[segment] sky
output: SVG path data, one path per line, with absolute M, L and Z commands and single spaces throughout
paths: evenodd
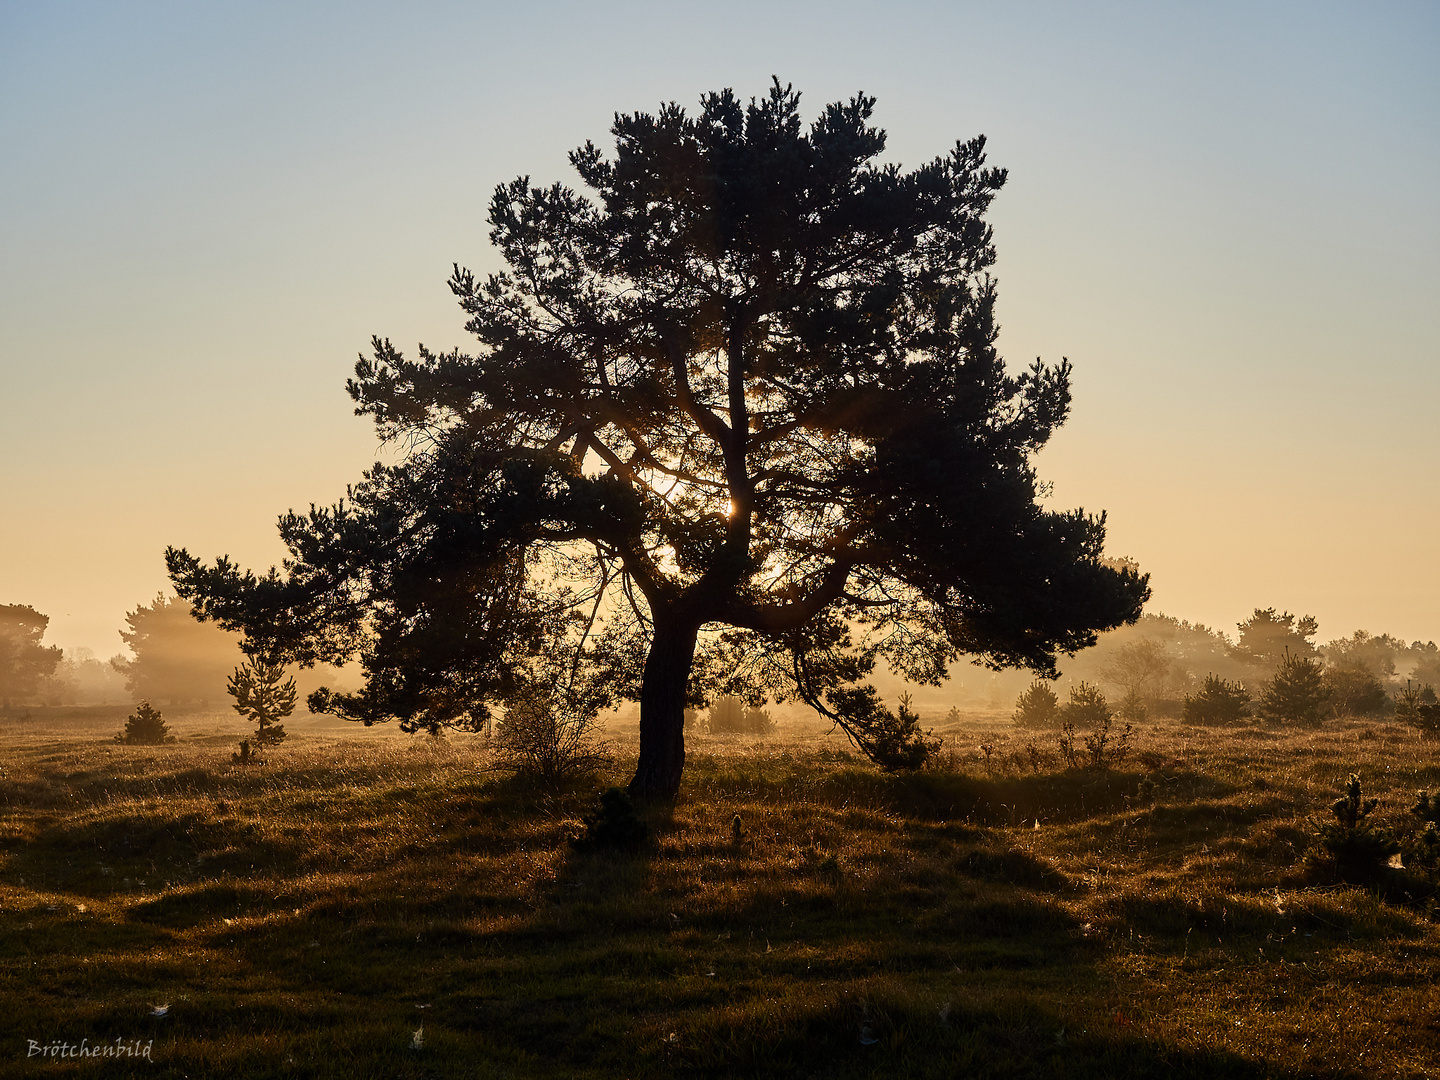
M 765 93 L 773 75 L 796 86 L 807 114 L 860 91 L 875 95 L 890 159 L 910 168 L 981 132 L 1011 179 L 993 206 L 1002 350 L 1014 365 L 1068 357 L 1075 367 L 1073 416 L 1036 461 L 1053 505 L 1108 513 L 1110 553 L 1134 557 L 1152 576 L 1153 610 L 1231 630 L 1257 606 L 1317 615 L 1321 641 L 1362 629 L 1429 641 L 1440 632 L 1440 6 L 1427 2 L 1325 3 L 682 3 L 84 3 L 0 1 L 0 603 L 28 603 L 52 618 L 46 642 L 114 655 L 125 613 L 168 587 L 161 558 L 167 543 L 263 569 L 284 556 L 273 525 L 282 511 L 335 501 L 382 450 L 343 390 L 357 356 L 378 333 L 405 349 L 468 347 L 461 314 L 445 286 L 452 264 L 495 270 L 484 214 L 493 187 L 518 175 L 571 182 L 566 152 L 590 138 L 603 146 L 612 117 L 732 86 L 742 98 Z

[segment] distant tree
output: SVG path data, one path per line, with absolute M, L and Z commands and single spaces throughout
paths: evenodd
M 0 605 L 0 706 L 8 711 L 16 704 L 22 704 L 35 698 L 40 691 L 45 680 L 52 675 L 62 658 L 62 650 L 58 647 L 46 647 L 41 644 L 50 618 L 27 605 Z
M 992 235 L 984 216 L 1006 176 L 987 165 L 979 137 L 909 172 L 882 160 L 886 135 L 869 123 L 875 100 L 862 95 L 829 105 L 806 130 L 795 91 L 778 83 L 748 107 L 729 90 L 705 96 L 698 116 L 671 103 L 655 114 L 616 115 L 614 157 L 589 142 L 569 157 L 589 193 L 517 180 L 498 188 L 490 205 L 491 239 L 508 268 L 484 279 L 457 268 L 450 283 L 480 343 L 478 355 L 421 353 L 414 362 L 380 339 L 348 388 L 384 438 L 407 448 L 403 464 L 371 470 L 343 505 L 282 518 L 287 567 L 260 578 L 223 559 L 207 567 L 183 550 L 166 553 L 172 580 L 205 616 L 246 633 L 248 649 L 305 664 L 360 656 L 369 680 L 363 691 L 323 699 L 341 717 L 467 726 L 510 694 L 514 666 L 563 640 L 613 695 L 641 702 L 640 745 L 632 795 L 672 797 L 682 781 L 685 705 L 757 684 L 771 701 L 799 698 L 841 726 L 863 750 L 895 749 L 888 761 L 923 760 L 925 735 L 863 683 L 880 659 L 908 681 L 937 685 L 961 655 L 1053 676 L 1056 654 L 1089 646 L 1098 631 L 1138 618 L 1149 588 L 1143 575 L 1103 564 L 1104 518 L 1042 508 L 1032 459 L 1069 412 L 1069 364 L 1010 372 L 996 349 Z M 586 613 L 603 596 L 606 631 L 586 638 L 589 616 L 545 625 L 549 612 Z
M 1210 672 L 1196 694 L 1184 696 L 1183 717 L 1188 723 L 1211 724 L 1220 724 L 1237 722 L 1249 715 L 1251 696 L 1243 685 L 1231 682 Z
M 117 656 L 110 663 L 124 678 L 127 691 L 137 699 L 166 702 L 173 707 L 193 706 L 206 707 L 225 693 L 228 676 L 241 656 L 236 635 L 196 620 L 187 601 L 161 594 L 149 605 L 142 604 L 125 616 L 128 629 L 119 631 L 123 642 L 131 650 L 132 658 Z
M 228 680 L 227 690 L 234 701 L 235 710 L 258 726 L 252 740 L 256 747 L 262 750 L 280 743 L 286 736 L 281 720 L 290 715 L 296 703 L 297 693 L 294 678 L 286 678 L 284 666 L 280 664 L 269 664 L 259 660 L 247 662 L 236 668 Z
M 747 706 L 743 699 L 735 695 L 721 695 L 710 707 L 708 719 L 708 729 L 711 734 L 767 734 L 772 732 L 776 725 L 768 710 L 758 706 Z
M 1440 649 L 1434 641 L 1424 642 L 1414 641 L 1409 648 L 1406 659 L 1410 666 L 1406 676 L 1417 683 L 1440 685 Z
M 128 700 L 123 678 L 110 664 L 96 658 L 92 650 L 83 647 L 65 650 L 62 660 L 55 670 L 45 691 L 47 697 L 53 697 L 57 705 L 76 705 L 117 704 Z
M 1318 622 L 1313 615 L 1297 617 L 1288 612 L 1277 614 L 1276 608 L 1256 609 L 1250 619 L 1238 624 L 1237 654 L 1253 663 L 1272 670 L 1277 669 L 1288 655 L 1301 659 L 1317 656 L 1317 649 L 1312 639 L 1318 631 Z
M 177 738 L 170 733 L 161 713 L 151 707 L 149 703 L 142 701 L 128 718 L 124 730 L 115 736 L 115 741 L 128 745 L 158 745 L 175 742 Z
M 1327 663 L 1338 667 L 1366 672 L 1382 683 L 1396 675 L 1398 661 L 1402 661 L 1410 649 L 1405 642 L 1388 634 L 1372 635 L 1362 630 L 1357 630 L 1348 638 L 1336 639 L 1326 644 L 1321 651 Z
M 1317 658 L 1287 654 L 1282 656 L 1277 672 L 1263 687 L 1259 698 L 1258 709 L 1260 715 L 1268 720 L 1317 725 L 1323 717 L 1331 695 L 1325 684 L 1322 664 Z
M 1073 682 L 1086 681 L 1113 688 L 1122 702 L 1129 697 L 1152 710 L 1179 698 L 1195 687 L 1207 672 L 1234 680 L 1254 674 L 1254 663 L 1236 655 L 1233 643 L 1220 631 L 1160 613 L 1146 612 L 1137 622 L 1100 634 L 1096 645 L 1061 663 L 1064 677 Z
M 708 731 L 713 734 L 723 734 L 738 733 L 743 729 L 744 701 L 736 695 L 721 695 L 710 705 L 707 722 Z
M 1017 698 L 1012 719 L 1017 726 L 1031 728 L 1056 726 L 1060 721 L 1060 706 L 1058 698 L 1049 682 L 1037 678 L 1028 689 Z
M 1153 638 L 1141 638 L 1126 643 L 1117 649 L 1101 672 L 1102 678 L 1119 688 L 1121 695 L 1121 716 L 1131 720 L 1144 719 L 1149 703 L 1161 695 L 1173 678 L 1175 662 L 1165 644 Z

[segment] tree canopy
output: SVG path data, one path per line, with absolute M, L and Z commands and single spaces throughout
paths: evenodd
M 497 189 L 489 205 L 490 237 L 508 268 L 482 278 L 457 266 L 449 284 L 480 347 L 408 358 L 382 338 L 347 386 L 360 412 L 405 453 L 403 464 L 372 468 L 343 503 L 280 519 L 290 558 L 264 576 L 169 549 L 170 575 L 200 616 L 243 631 L 251 654 L 307 664 L 361 657 L 368 681 L 358 694 L 315 694 L 311 704 L 365 722 L 477 726 L 510 695 L 538 680 L 587 709 L 627 698 L 641 702 L 641 751 L 632 793 L 672 795 L 684 768 L 683 707 L 727 692 L 808 702 L 868 748 L 893 744 L 903 724 L 862 681 L 879 660 L 914 682 L 938 683 L 959 657 L 1053 675 L 1056 655 L 1092 644 L 1097 631 L 1137 619 L 1149 588 L 1143 574 L 1103 563 L 1104 516 L 1042 509 L 1031 458 L 1068 414 L 1069 362 L 1010 372 L 997 352 L 992 234 L 984 216 L 1006 173 L 986 165 L 983 136 L 908 171 L 882 160 L 886 135 L 871 124 L 873 97 L 829 104 L 807 128 L 796 92 L 778 83 L 748 106 L 728 90 L 704 96 L 696 116 L 676 105 L 615 117 L 613 156 L 588 142 L 569 157 L 587 191 L 518 179 Z

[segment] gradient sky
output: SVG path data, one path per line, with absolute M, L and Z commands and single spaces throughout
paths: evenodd
M 352 414 L 342 383 L 372 334 L 443 349 L 468 342 L 445 282 L 452 262 L 491 270 L 484 210 L 494 186 L 517 175 L 570 180 L 565 153 L 589 137 L 603 145 L 612 116 L 730 86 L 743 96 L 764 93 L 772 73 L 800 88 L 807 114 L 859 90 L 876 95 L 891 159 L 912 166 L 979 132 L 1012 178 L 994 205 L 1003 350 L 1014 364 L 1068 356 L 1076 367 L 1073 417 L 1038 461 L 1056 504 L 1109 512 L 1111 553 L 1133 555 L 1153 576 L 1153 609 L 1230 629 L 1256 605 L 1316 613 L 1322 641 L 1358 629 L 1440 640 L 1440 5 L 1417 3 L 612 3 L 608 4 L 0 3 L 0 603 L 28 603 L 53 617 L 47 642 L 117 653 L 123 614 L 167 586 L 161 558 L 166 543 L 264 568 L 282 555 L 273 520 L 284 509 L 335 500 L 378 452 L 370 427 Z

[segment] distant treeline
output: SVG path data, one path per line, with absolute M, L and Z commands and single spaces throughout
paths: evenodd
M 1359 715 L 1384 715 L 1406 682 L 1440 687 L 1440 651 L 1435 642 L 1406 642 L 1391 635 L 1360 632 L 1319 645 L 1317 619 L 1260 607 L 1231 634 L 1162 614 L 1147 614 L 1134 624 L 1103 634 L 1095 646 L 1061 662 L 1060 690 L 1085 682 L 1101 687 L 1118 708 L 1130 715 L 1180 716 L 1184 700 L 1211 675 L 1245 687 L 1255 697 L 1288 655 L 1322 663 L 1332 712 Z M 173 709 L 227 708 L 226 679 L 243 660 L 238 636 L 192 618 L 188 602 L 163 594 L 127 613 L 120 638 L 127 651 L 102 662 L 87 650 L 63 650 L 43 643 L 49 617 L 26 605 L 0 605 L 0 707 L 40 705 L 71 706 L 147 701 Z M 1008 710 L 1033 679 L 1024 670 L 995 673 L 958 665 L 950 682 L 940 689 L 916 688 L 918 701 L 931 714 L 957 704 Z M 320 673 L 306 673 L 303 682 L 322 682 Z M 881 684 L 887 695 L 903 688 Z M 323 675 L 333 685 L 333 668 Z
M 239 636 L 193 618 L 189 602 L 160 593 L 151 604 L 142 603 L 126 614 L 119 636 L 126 650 L 103 662 L 87 649 L 64 650 L 42 643 L 50 618 L 27 605 L 0 605 L 0 707 L 7 710 L 22 706 L 81 706 L 145 701 L 174 710 L 228 709 L 227 679 L 245 659 L 239 647 Z M 306 682 L 320 683 L 320 673 L 312 672 Z M 335 685 L 334 668 L 323 673 Z

